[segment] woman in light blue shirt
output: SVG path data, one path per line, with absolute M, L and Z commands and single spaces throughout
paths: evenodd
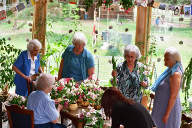
M 16 86 L 16 94 L 23 96 L 27 96 L 28 95 L 27 82 L 31 83 L 35 78 L 36 76 L 35 74 L 43 72 L 40 66 L 40 57 L 39 52 L 41 48 L 41 43 L 36 39 L 34 39 L 30 41 L 29 42 L 27 46 L 27 50 L 26 50 L 22 52 L 21 53 L 16 60 L 13 65 L 12 68 L 16 73 L 15 75 L 14 82 Z
M 94 67 L 94 60 L 92 54 L 85 48 L 84 48 L 87 42 L 87 40 L 84 34 L 80 32 L 76 32 L 74 35 L 72 43 L 74 44 L 69 46 L 68 46 L 65 51 L 62 55 L 62 59 L 60 65 L 58 76 L 58 80 L 62 78 L 73 78 L 77 81 L 81 81 L 87 79 L 88 77 L 91 78 L 94 73 L 95 68 Z
M 59 124 L 57 124 L 59 119 L 59 114 L 61 110 L 63 107 L 62 105 L 58 105 L 58 108 L 55 107 L 55 103 L 54 100 L 50 99 L 49 95 L 48 95 L 51 91 L 55 82 L 55 78 L 49 74 L 43 74 L 45 73 L 41 74 L 37 81 L 37 91 L 34 91 L 29 95 L 27 105 L 27 109 L 29 109 L 33 111 L 34 113 L 34 118 L 35 128 L 66 128 L 66 126 Z

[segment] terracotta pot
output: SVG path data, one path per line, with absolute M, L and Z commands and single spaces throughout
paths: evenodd
M 94 107 L 96 110 L 100 110 L 101 109 L 101 105 L 95 105 Z
M 83 101 L 83 99 L 78 99 L 77 101 L 78 105 L 82 105 Z
M 74 111 L 75 109 L 76 111 L 78 107 L 77 103 L 75 104 L 69 104 L 69 110 Z
M 83 101 L 82 106 L 84 107 L 88 107 L 90 103 L 87 101 Z

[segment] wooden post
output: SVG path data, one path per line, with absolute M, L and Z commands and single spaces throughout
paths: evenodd
M 45 43 L 46 27 L 46 21 L 47 5 L 47 0 L 36 0 L 35 3 L 34 15 L 33 20 L 32 38 L 34 39 L 34 38 L 39 40 L 42 44 L 42 50 L 41 52 L 44 56 L 45 52 Z
M 141 52 L 141 53 L 144 57 L 148 51 L 149 47 L 149 38 L 150 34 L 151 20 L 152 11 L 152 7 L 145 7 L 139 6 L 137 7 L 137 11 L 136 28 L 136 36 L 135 43 L 139 48 Z

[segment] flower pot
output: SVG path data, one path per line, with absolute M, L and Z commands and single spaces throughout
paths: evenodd
M 83 99 L 78 99 L 77 101 L 78 105 L 82 105 L 83 101 Z
M 69 104 L 69 110 L 73 111 L 76 110 L 77 110 L 78 106 L 76 102 L 75 104 Z
M 88 107 L 90 103 L 87 101 L 83 101 L 82 106 L 84 107 Z
M 96 110 L 100 110 L 101 109 L 101 105 L 95 105 L 94 107 Z

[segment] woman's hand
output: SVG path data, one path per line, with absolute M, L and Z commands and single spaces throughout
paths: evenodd
M 112 70 L 112 76 L 115 77 L 117 76 L 117 71 L 116 70 Z
M 164 124 L 166 124 L 168 120 L 169 116 L 170 115 L 164 115 L 163 119 L 162 120 Z
M 146 87 L 148 86 L 147 83 L 148 82 L 142 81 L 140 84 L 141 86 Z
M 58 112 L 59 112 L 63 109 L 63 105 L 59 104 L 57 108 Z
M 28 80 L 26 81 L 30 83 L 32 81 L 30 76 L 24 76 L 24 79 Z

